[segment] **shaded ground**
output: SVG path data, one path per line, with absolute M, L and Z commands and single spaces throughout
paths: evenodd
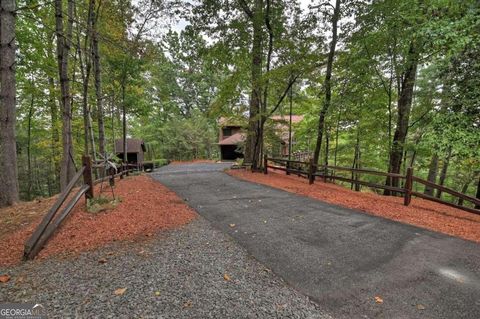
M 44 199 L 38 199 L 28 202 L 20 202 L 13 206 L 0 208 L 0 238 L 19 229 L 27 226 L 34 222 L 51 207 L 56 199 L 56 195 L 55 197 Z
M 145 241 L 131 243 L 125 242 L 112 244 L 100 249 L 83 253 L 75 258 L 50 258 L 0 270 L 8 271 L 12 279 L 8 282 L 0 285 L 0 301 L 32 302 L 43 304 L 50 318 L 249 318 L 330 318 L 306 297 L 289 287 L 268 269 L 251 257 L 228 236 L 216 230 L 200 216 L 189 224 L 174 230 L 163 231 Z M 127 289 L 120 295 L 115 295 L 116 289 Z
M 47 256 L 68 253 L 75 253 L 99 247 L 109 242 L 120 240 L 128 240 L 151 235 L 160 229 L 176 227 L 187 223 L 197 216 L 195 212 L 185 205 L 177 195 L 149 177 L 145 176 L 133 176 L 120 180 L 116 179 L 115 195 L 122 200 L 114 209 L 97 213 L 86 212 L 84 199 L 80 200 L 69 217 L 40 253 L 38 257 L 43 258 Z M 0 265 L 9 265 L 19 262 L 23 254 L 24 244 L 47 211 L 53 204 L 53 200 L 49 199 L 45 201 L 48 205 L 39 206 L 33 215 L 20 227 L 14 231 L 0 238 Z M 113 197 L 108 186 L 102 196 Z M 99 194 L 99 186 L 96 186 L 96 194 Z
M 189 164 L 163 167 L 154 176 L 185 199 L 194 208 L 215 226 L 231 236 L 256 258 L 301 292 L 311 297 L 336 318 L 480 318 L 480 248 L 478 244 L 416 227 L 392 221 L 265 186 L 239 180 L 222 172 L 224 165 L 208 164 Z
M 308 180 L 292 175 L 288 176 L 283 172 L 270 170 L 268 175 L 258 173 L 253 174 L 244 170 L 232 170 L 227 173 L 233 176 L 249 181 L 266 185 L 327 202 L 362 211 L 375 215 L 455 236 L 474 241 L 480 242 L 480 215 L 474 214 L 448 206 L 413 197 L 410 206 L 403 206 L 403 198 L 379 195 L 372 193 L 356 192 L 341 186 L 330 183 L 324 183 L 318 179 L 314 185 L 309 185 Z

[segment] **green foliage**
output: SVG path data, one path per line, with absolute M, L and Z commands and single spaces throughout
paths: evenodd
M 135 135 L 144 139 L 146 143 L 150 145 L 151 152 L 157 156 L 171 160 L 211 159 L 218 159 L 217 132 L 215 122 L 210 121 L 204 117 L 199 115 L 188 118 L 173 118 L 166 122 L 156 121 L 154 120 L 132 128 Z
M 170 161 L 166 159 L 156 159 L 152 160 L 153 163 L 156 168 L 167 165 L 171 162 Z
M 428 0 L 382 0 L 378 1 L 344 1 L 340 37 L 332 78 L 332 105 L 327 115 L 325 137 L 329 139 L 328 150 L 323 142 L 322 162 L 327 152 L 329 164 L 352 166 L 356 146 L 360 152 L 360 166 L 386 171 L 397 117 L 397 106 L 409 45 L 414 41 L 418 46 L 419 62 L 407 138 L 404 147 L 405 166 L 413 164 L 417 175 L 425 178 L 432 155 L 438 154 L 441 168 L 450 152 L 451 156 L 445 184 L 458 190 L 480 173 L 480 140 L 480 12 L 478 1 Z M 122 110 L 125 105 L 128 137 L 144 138 L 148 149 L 146 159 L 163 166 L 166 160 L 218 159 L 218 118 L 222 116 L 246 122 L 251 91 L 251 21 L 238 1 L 202 1 L 183 4 L 177 1 L 102 1 L 98 21 L 107 153 L 113 153 L 114 140 L 122 137 Z M 55 20 L 53 3 L 46 1 L 39 6 L 18 11 L 17 22 L 18 59 L 17 64 L 17 132 L 19 183 L 23 200 L 58 193 L 58 178 L 61 153 L 61 116 L 55 42 Z M 312 151 L 315 143 L 319 109 L 323 102 L 323 86 L 329 29 L 327 25 L 332 13 L 330 6 L 317 6 L 303 10 L 297 1 L 270 1 L 273 36 L 271 66 L 267 72 L 268 30 L 263 27 L 262 78 L 257 79 L 266 90 L 262 93 L 263 115 L 267 115 L 278 104 L 275 114 L 289 115 L 289 97 L 282 97 L 292 76 L 299 76 L 293 88 L 293 113 L 305 115 L 304 121 L 295 125 L 293 151 Z M 88 1 L 75 1 L 76 6 L 69 75 L 72 81 L 73 115 L 72 129 L 74 140 L 75 162 L 78 168 L 83 151 L 82 74 L 79 53 L 84 64 L 89 44 L 84 42 Z M 98 132 L 94 82 L 92 75 L 88 84 L 88 106 L 91 110 L 93 138 L 98 149 Z M 279 153 L 279 140 L 273 123 L 267 119 L 265 126 L 265 146 L 267 153 Z M 179 18 L 188 25 L 183 30 L 172 30 L 166 25 Z M 474 182 L 467 187 L 467 193 L 474 195 Z M 20 0 L 18 6 L 33 5 L 28 1 Z M 369 181 L 382 182 L 374 176 Z M 254 1 L 244 1 L 251 6 Z

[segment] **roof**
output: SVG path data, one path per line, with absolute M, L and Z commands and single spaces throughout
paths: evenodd
M 284 121 L 289 122 L 290 120 L 290 116 L 288 115 L 275 115 L 270 118 L 274 121 Z M 304 117 L 303 115 L 292 115 L 292 123 L 298 123 L 302 121 Z
M 143 140 L 139 139 L 128 138 L 127 141 L 127 152 L 130 153 L 136 153 L 145 152 L 146 148 Z M 115 153 L 122 153 L 124 152 L 123 141 L 122 139 L 117 139 L 115 142 Z
M 245 134 L 243 133 L 236 133 L 224 139 L 217 144 L 222 145 L 236 145 L 244 141 L 245 139 Z

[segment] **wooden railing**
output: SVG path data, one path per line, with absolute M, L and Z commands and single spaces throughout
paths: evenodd
M 384 172 L 368 169 L 360 169 L 336 166 L 315 165 L 311 159 L 309 162 L 293 161 L 287 159 L 271 158 L 264 156 L 264 173 L 268 175 L 268 168 L 285 171 L 287 175 L 293 173 L 298 175 L 307 177 L 310 184 L 314 183 L 316 177 L 321 177 L 324 182 L 339 180 L 345 182 L 349 182 L 353 185 L 361 185 L 373 188 L 388 190 L 394 193 L 398 193 L 403 195 L 405 207 L 410 204 L 412 196 L 418 197 L 443 204 L 477 214 L 480 214 L 480 209 L 460 205 L 415 191 L 413 191 L 414 182 L 436 189 L 449 194 L 454 197 L 472 203 L 475 207 L 480 207 L 480 199 L 464 194 L 444 186 L 433 183 L 417 177 L 413 175 L 413 168 L 407 168 L 406 175 Z M 383 184 L 379 184 L 360 180 L 358 176 L 362 174 L 389 177 L 403 180 L 402 186 L 392 186 Z M 336 175 L 340 171 L 352 173 L 352 178 Z
M 118 173 L 113 172 L 108 176 L 98 179 L 94 181 L 92 177 L 92 169 L 94 167 L 89 156 L 83 156 L 82 161 L 83 165 L 71 180 L 63 192 L 59 196 L 52 207 L 45 216 L 27 241 L 24 246 L 24 251 L 23 260 L 32 260 L 39 252 L 65 219 L 66 219 L 82 196 L 85 195 L 86 199 L 90 199 L 94 197 L 94 185 L 99 183 L 107 179 L 114 183 L 115 177 L 123 178 L 124 175 L 128 175 L 137 165 L 122 165 Z M 83 175 L 83 183 L 63 208 L 61 212 L 57 214 L 61 207 L 70 196 L 75 186 Z

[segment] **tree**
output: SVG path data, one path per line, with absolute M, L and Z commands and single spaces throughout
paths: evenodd
M 263 32 L 264 14 L 263 16 L 264 5 L 263 0 L 255 0 L 253 9 L 250 9 L 244 0 L 240 0 L 242 8 L 252 24 L 252 37 L 251 60 L 251 91 L 249 103 L 249 121 L 246 141 L 245 144 L 245 163 L 251 164 L 253 169 L 258 168 L 261 162 L 260 157 L 261 152 L 259 140 L 260 122 L 260 108 L 262 96 L 262 87 L 261 83 L 263 54 Z
M 390 157 L 388 172 L 399 174 L 400 172 L 408 130 L 415 83 L 419 58 L 419 45 L 416 39 L 412 39 L 410 43 L 408 52 L 405 58 L 406 60 L 406 68 L 401 77 L 402 78 L 401 85 L 399 89 L 399 96 L 397 104 L 397 122 L 394 134 L 389 159 Z M 395 178 L 387 177 L 386 185 L 397 187 L 399 186 L 399 179 Z M 386 195 L 390 194 L 390 191 L 386 189 L 384 193 Z
M 101 75 L 101 63 L 99 47 L 99 43 L 97 25 L 98 13 L 100 10 L 101 2 L 95 11 L 95 0 L 91 0 L 93 9 L 92 10 L 91 22 L 92 38 L 92 57 L 94 69 L 95 87 L 97 106 L 98 131 L 99 147 L 99 152 L 104 158 L 106 157 L 105 144 L 105 135 L 104 116 L 103 97 Z
M 15 31 L 15 0 L 2 0 L 0 4 L 0 207 L 14 204 L 19 198 L 17 175 L 16 141 L 15 136 L 16 110 L 16 90 L 15 67 L 15 52 L 16 48 Z
M 72 133 L 72 115 L 70 89 L 70 82 L 68 74 L 68 63 L 72 37 L 74 4 L 73 0 L 68 0 L 68 19 L 66 33 L 64 29 L 63 6 L 62 0 L 55 0 L 56 32 L 57 46 L 58 71 L 60 82 L 61 93 L 62 125 L 62 142 L 63 150 L 60 177 L 60 186 L 62 190 L 65 189 L 75 173 L 74 155 Z
M 317 164 L 319 159 L 323 136 L 325 124 L 325 118 L 328 111 L 330 107 L 332 94 L 331 89 L 331 81 L 333 65 L 338 37 L 338 23 L 341 17 L 340 7 L 341 5 L 341 0 L 336 0 L 331 22 L 332 24 L 332 37 L 330 45 L 327 63 L 327 67 L 325 77 L 324 88 L 325 98 L 320 113 L 319 117 L 317 135 L 316 144 L 314 152 L 313 159 L 314 163 Z

